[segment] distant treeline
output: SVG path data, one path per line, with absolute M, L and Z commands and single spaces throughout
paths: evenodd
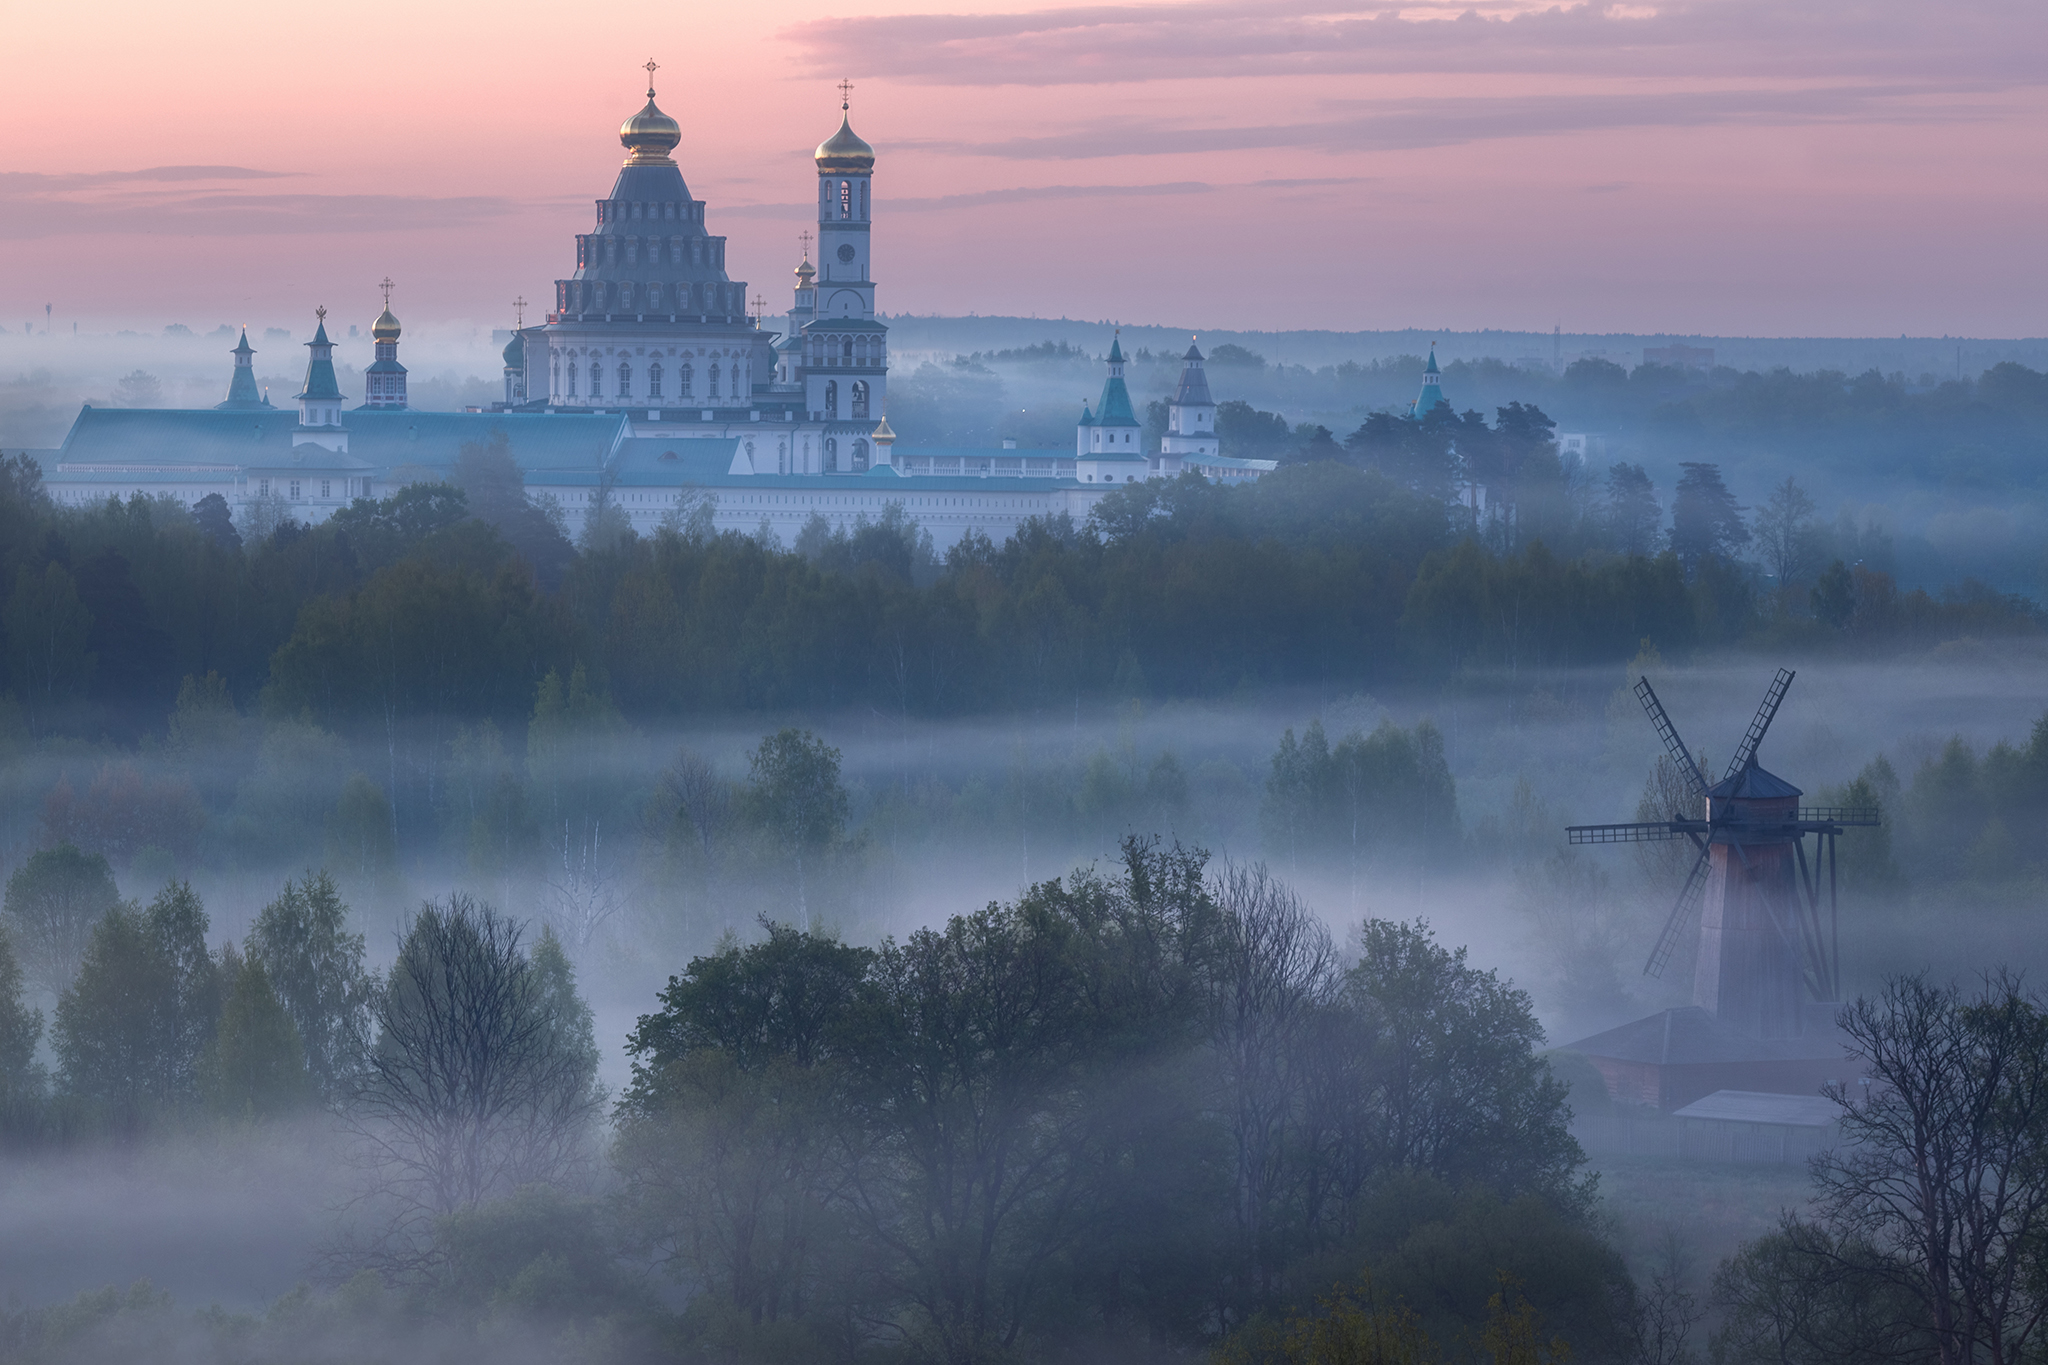
M 935 561 L 917 527 L 899 514 L 836 536 L 819 521 L 791 552 L 770 537 L 712 533 L 701 516 L 640 536 L 602 515 L 578 546 L 491 477 L 412 487 L 309 528 L 287 520 L 245 543 L 217 498 L 193 508 L 140 497 L 74 509 L 49 503 L 28 460 L 11 458 L 0 481 L 0 680 L 18 729 L 130 738 L 161 730 L 183 679 L 218 674 L 236 704 L 340 727 L 386 727 L 424 717 L 523 724 L 543 677 L 583 668 L 632 721 L 709 712 L 865 707 L 905 716 L 1054 711 L 1090 698 L 1207 697 L 1274 685 L 1371 686 L 1393 680 L 1627 661 L 1646 636 L 1671 655 L 1769 636 L 1884 650 L 2039 627 L 2033 604 L 1968 585 L 1940 599 L 1899 589 L 1857 545 L 1858 528 L 1814 525 L 1809 502 L 1786 513 L 1798 568 L 1774 588 L 1732 557 L 1751 535 L 1713 466 L 1696 465 L 1677 489 L 1670 532 L 1642 470 L 1619 465 L 1598 485 L 1559 461 L 1542 413 L 1523 407 L 1486 429 L 1493 466 L 1483 513 L 1450 501 L 1439 430 L 1417 422 L 1362 437 L 1357 460 L 1305 460 L 1249 487 L 1217 487 L 1190 476 L 1117 491 L 1084 523 L 1037 519 L 1001 546 L 974 534 Z

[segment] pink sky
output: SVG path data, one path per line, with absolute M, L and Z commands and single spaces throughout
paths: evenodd
M 367 323 L 388 272 L 402 319 L 509 324 L 513 296 L 546 299 L 620 161 L 615 128 L 640 102 L 641 61 L 659 60 L 659 102 L 686 130 L 676 156 L 741 276 L 781 308 L 811 192 L 809 150 L 836 125 L 836 80 L 852 78 L 855 127 L 878 148 L 876 274 L 885 311 L 1061 314 L 1207 328 L 1499 328 L 1692 333 L 2037 336 L 2047 333 L 2048 6 L 2037 0 L 1706 0 L 1691 4 L 1411 6 L 1370 3 L 907 4 L 854 17 L 812 0 L 777 5 L 430 0 L 409 6 L 253 7 L 221 0 L 89 6 L 26 6 L 9 13 L 10 76 L 0 87 L 0 324 L 14 330 L 46 302 L 88 325 L 294 325 L 318 302 Z

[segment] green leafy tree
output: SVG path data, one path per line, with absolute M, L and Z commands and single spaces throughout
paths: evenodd
M 808 919 L 805 858 L 831 846 L 844 836 L 850 798 L 840 780 L 840 753 L 806 730 L 786 728 L 764 738 L 750 757 L 750 783 L 744 797 L 751 819 L 793 862 L 797 879 L 798 914 Z
M 71 984 L 98 922 L 121 902 L 111 867 L 103 855 L 84 852 L 67 843 L 32 855 L 9 879 L 3 908 L 13 942 L 18 945 L 27 979 L 32 986 L 56 998 Z
M 305 1064 L 304 1050 L 292 1019 L 273 989 L 260 958 L 238 954 L 225 944 L 219 962 L 225 994 L 214 1044 L 201 1067 L 201 1087 L 209 1104 L 217 1113 L 236 1118 L 271 1118 L 291 1114 L 317 1101 L 319 1095 Z
M 394 819 L 391 805 L 382 790 L 362 772 L 353 773 L 344 784 L 326 825 L 328 865 L 339 868 L 363 886 L 386 881 L 395 873 L 397 865 Z
M 1854 616 L 1857 606 L 1855 577 L 1843 561 L 1837 558 L 1823 572 L 1809 593 L 1809 603 L 1814 616 L 1825 625 L 1838 629 L 1846 627 Z
M 1683 462 L 1673 506 L 1670 546 L 1689 573 L 1696 573 L 1703 560 L 1727 558 L 1751 539 L 1750 529 L 1743 523 L 1742 509 L 1725 485 L 1718 465 L 1700 462 Z
M 43 1016 L 23 999 L 23 975 L 5 928 L 0 928 L 0 1137 L 18 1137 L 32 1131 L 37 1123 L 47 1080 L 36 1058 L 36 1048 L 43 1029 Z
M 165 887 L 146 911 L 121 906 L 108 913 L 95 929 L 76 980 L 59 1000 L 53 1035 L 65 1092 L 96 1104 L 116 1127 L 131 1129 L 194 1098 L 200 1059 L 213 1039 L 220 999 L 216 966 L 205 948 L 206 917 L 197 897 L 184 882 Z
M 1607 477 L 1608 525 L 1612 544 L 1620 553 L 1647 556 L 1655 553 L 1662 534 L 1662 511 L 1652 482 L 1641 464 L 1618 462 L 1610 467 Z
M 14 690 L 26 709 L 31 726 L 38 731 L 47 728 L 56 718 L 84 701 L 98 662 L 90 647 L 93 620 L 67 567 L 52 561 L 39 570 L 18 568 L 11 592 L 0 615 Z
M 348 929 L 349 912 L 330 874 L 309 872 L 296 883 L 288 880 L 277 898 L 262 909 L 246 941 L 249 961 L 261 963 L 267 983 L 290 1017 L 304 1053 L 305 1065 L 320 1096 L 334 1103 L 346 1096 L 365 1064 L 376 984 L 365 968 L 365 940 Z

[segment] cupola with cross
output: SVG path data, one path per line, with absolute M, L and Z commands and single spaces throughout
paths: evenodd
M 374 360 L 365 372 L 365 409 L 402 409 L 408 406 L 407 370 L 396 358 L 401 329 L 399 322 L 390 310 L 390 298 L 393 282 L 387 277 L 379 283 L 384 295 L 384 308 L 370 329 L 374 345 Z

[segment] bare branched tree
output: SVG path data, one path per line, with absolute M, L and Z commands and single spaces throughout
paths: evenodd
M 589 1139 L 601 1102 L 588 1010 L 577 1000 L 565 963 L 545 936 L 533 959 L 522 949 L 520 927 L 488 906 L 456 893 L 444 904 L 426 903 L 409 924 L 375 1013 L 379 1036 L 348 1114 L 364 1165 L 373 1178 L 364 1199 L 388 1218 L 371 1256 L 389 1266 L 420 1258 L 433 1220 L 528 1184 L 570 1179 L 589 1156 Z
M 1212 879 L 1210 893 L 1220 913 L 1216 967 L 1214 1040 L 1231 1105 L 1229 1120 L 1236 1158 L 1234 1215 L 1251 1264 L 1261 1273 L 1277 1268 L 1275 1230 L 1267 1226 L 1269 1211 L 1294 1202 L 1282 1186 L 1302 1169 L 1295 1160 L 1304 1080 L 1300 1063 L 1321 1007 L 1335 991 L 1338 958 L 1328 930 L 1292 890 L 1261 865 L 1226 865 Z
M 538 894 L 543 918 L 561 938 L 580 951 L 587 949 L 603 926 L 624 908 L 625 902 L 615 861 L 602 844 L 602 823 L 594 820 L 579 832 L 565 820 L 562 840 L 555 852 L 554 863 Z
M 2001 973 L 1987 979 L 1985 992 L 1975 1000 L 1919 976 L 1893 978 L 1877 999 L 1861 998 L 1841 1011 L 1841 1026 L 1866 1066 L 1870 1084 L 1829 1088 L 1841 1110 L 1842 1144 L 1815 1159 L 1816 1202 L 1838 1237 L 1877 1249 L 1874 1271 L 1921 1307 L 1941 1365 L 2004 1364 L 2035 1358 L 2048 1300 L 2040 1279 L 2040 1249 L 2048 1232 L 2048 1016 L 2036 1000 L 2022 993 L 2017 978 Z

